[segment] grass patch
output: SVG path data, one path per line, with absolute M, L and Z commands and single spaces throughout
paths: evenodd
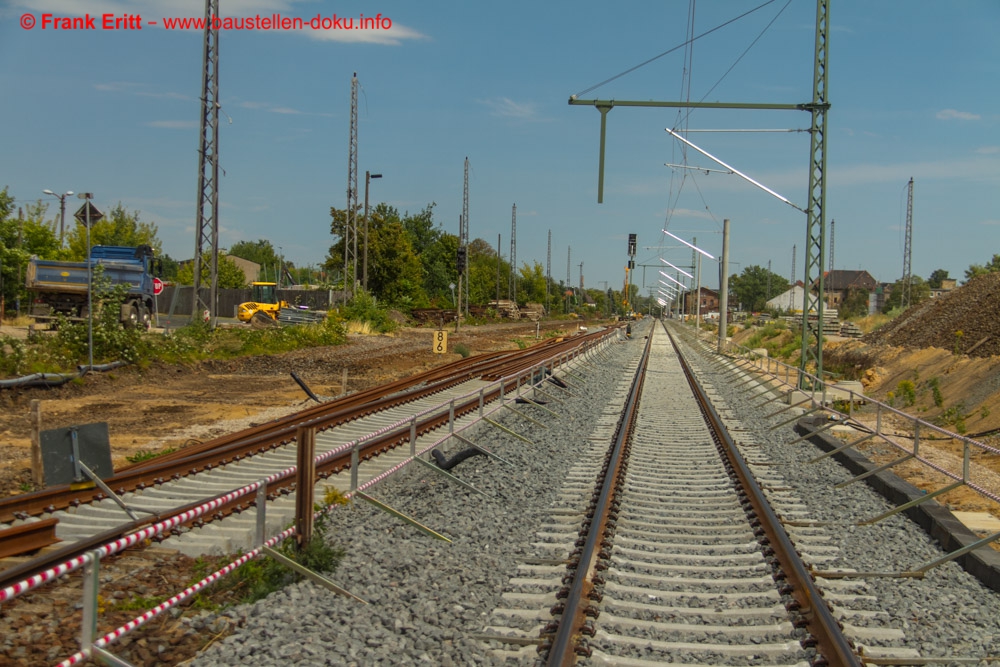
M 453 348 L 454 352 L 465 358 L 470 357 L 471 351 L 469 347 L 463 344 L 456 344 Z
M 266 597 L 272 593 L 300 580 L 302 575 L 288 569 L 276 561 L 266 557 L 260 557 L 246 563 L 235 571 L 228 582 L 232 589 L 239 591 L 241 603 L 247 604 L 255 602 Z M 331 573 L 336 570 L 344 555 L 344 550 L 328 545 L 325 538 L 329 530 L 325 513 L 315 521 L 313 539 L 300 550 L 296 549 L 294 537 L 287 538 L 275 550 L 309 569 L 321 573 Z
M 167 448 L 159 451 L 143 450 L 139 450 L 130 456 L 126 456 L 126 460 L 131 463 L 137 463 L 153 459 L 160 456 L 172 453 L 178 450 L 174 448 Z

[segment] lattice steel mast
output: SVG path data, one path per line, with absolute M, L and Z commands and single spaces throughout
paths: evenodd
M 358 81 L 356 71 L 351 78 L 351 97 L 350 116 L 348 170 L 347 204 L 344 239 L 344 302 L 354 295 L 357 282 L 357 243 L 358 179 Z
M 469 239 L 469 160 L 467 156 L 464 161 L 464 174 L 463 197 L 461 238 L 459 240 L 461 246 L 466 249 L 466 253 L 468 253 Z M 465 315 L 469 315 L 469 300 L 468 296 L 470 292 L 469 273 L 469 261 L 468 254 L 464 271 L 464 279 L 466 287 Z
M 810 131 L 811 142 L 807 218 L 807 235 L 805 257 L 802 338 L 800 369 L 804 372 L 810 363 L 814 364 L 816 377 L 823 382 L 822 341 L 824 279 L 824 265 L 826 178 L 827 112 L 829 108 L 828 95 L 828 54 L 829 0 L 817 0 L 817 7 L 814 64 L 813 101 L 809 106 L 812 120 Z M 816 312 L 815 324 L 810 320 L 809 313 L 814 308 Z M 811 290 L 815 275 L 816 293 Z M 800 386 L 805 379 L 800 377 Z
M 912 276 L 911 269 L 912 245 L 913 183 L 912 176 L 908 184 L 908 191 L 905 235 L 904 258 L 902 284 L 901 307 L 905 309 L 909 307 L 911 300 L 911 286 Z
M 199 151 L 198 202 L 196 217 L 196 242 L 193 263 L 193 284 L 192 321 L 197 321 L 202 315 L 203 310 L 208 312 L 210 325 L 214 328 L 217 315 L 218 281 L 218 197 L 219 143 L 218 139 L 219 115 L 219 29 L 213 26 L 212 18 L 218 16 L 219 0 L 205 0 L 205 21 Z M 201 276 L 203 260 L 209 261 L 209 294 L 207 302 L 201 298 L 202 281 Z
M 825 222 L 827 112 L 830 106 L 827 95 L 828 63 L 829 0 L 817 0 L 815 36 L 813 98 L 811 102 L 795 104 L 767 103 L 736 103 L 712 102 L 578 99 L 575 94 L 567 101 L 571 105 L 593 106 L 601 113 L 597 200 L 600 204 L 603 200 L 605 144 L 607 115 L 615 106 L 660 108 L 783 110 L 809 111 L 812 117 L 807 222 L 807 242 L 804 278 L 803 331 L 814 333 L 814 340 L 810 342 L 809 335 L 803 335 L 800 369 L 814 363 L 816 376 L 822 377 L 822 338 L 819 334 L 822 320 L 822 299 L 812 294 L 810 289 L 815 281 L 821 296 L 823 288 L 823 277 Z M 813 308 L 819 316 L 816 324 L 810 323 L 809 312 Z
M 510 263 L 509 288 L 508 295 L 510 300 L 516 302 L 516 272 L 517 268 L 516 259 L 516 241 L 517 237 L 516 224 L 516 204 L 512 204 L 512 211 L 511 236 Z
M 546 294 L 545 311 L 548 315 L 550 307 L 550 285 L 552 280 L 551 275 L 551 257 L 552 241 L 551 228 L 548 231 L 548 237 L 546 261 Z

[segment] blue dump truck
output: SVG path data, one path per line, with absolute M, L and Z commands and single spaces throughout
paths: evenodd
M 88 263 L 47 260 L 32 258 L 27 268 L 26 287 L 31 295 L 31 316 L 39 321 L 55 320 L 61 314 L 71 320 L 82 320 L 88 318 Z M 128 284 L 129 290 L 120 307 L 120 318 L 123 325 L 149 327 L 154 311 L 153 282 L 154 261 L 152 248 L 147 245 L 132 247 L 98 245 L 92 248 L 90 261 L 94 267 L 101 266 L 105 277 L 109 278 L 113 286 Z

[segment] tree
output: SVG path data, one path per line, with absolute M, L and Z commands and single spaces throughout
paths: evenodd
M 789 287 L 788 280 L 779 275 L 757 265 L 746 267 L 740 275 L 733 275 L 729 281 L 730 292 L 735 295 L 744 310 L 760 311 L 765 309 L 767 300 L 772 296 L 785 292 Z M 767 289 L 770 284 L 770 291 Z
M 15 200 L 6 187 L 0 191 L 0 280 L 5 308 L 10 309 L 25 296 L 24 284 L 25 270 L 32 255 L 45 259 L 61 259 L 64 254 L 60 248 L 54 221 L 48 222 L 44 220 L 46 205 L 41 201 L 26 205 L 28 218 L 14 218 Z
M 91 223 L 90 238 L 91 246 L 102 245 L 134 247 L 141 245 L 150 245 L 157 257 L 162 253 L 162 243 L 158 236 L 158 229 L 155 224 L 140 221 L 140 211 L 131 212 L 119 202 L 100 221 Z M 84 261 L 87 256 L 86 226 L 80 223 L 68 230 L 67 237 L 70 258 L 77 261 Z
M 949 272 L 944 269 L 935 269 L 930 275 L 927 281 L 928 286 L 932 289 L 939 289 L 942 287 L 943 281 L 949 279 Z
M 381 202 L 369 211 L 368 230 L 368 291 L 376 298 L 398 307 L 412 307 L 426 303 L 427 298 L 423 288 L 423 267 L 412 246 L 409 235 L 404 228 L 397 209 Z M 331 233 L 341 238 L 331 247 L 324 267 L 332 273 L 343 273 L 344 233 L 346 228 L 347 210 L 331 208 Z M 357 281 L 362 281 L 363 254 L 361 243 L 363 239 L 359 237 L 357 268 Z
M 519 270 L 519 274 L 517 280 L 518 289 L 517 293 L 519 302 L 526 303 L 530 302 L 537 303 L 544 303 L 546 291 L 546 277 L 544 268 L 540 262 L 536 261 L 530 266 L 525 262 Z
M 930 288 L 927 282 L 918 276 L 912 275 L 910 283 L 910 306 L 916 305 L 930 297 Z M 894 283 L 882 309 L 883 313 L 888 313 L 893 309 L 901 307 L 904 282 L 901 278 Z
M 847 290 L 846 298 L 839 304 L 838 313 L 839 317 L 843 319 L 862 317 L 867 316 L 869 312 L 869 294 L 866 290 L 859 288 L 852 287 Z
M 260 239 L 256 241 L 241 241 L 234 244 L 230 247 L 227 254 L 259 264 L 264 275 L 274 276 L 280 261 L 279 257 L 270 241 L 265 239 Z
M 242 270 L 229 258 L 220 254 L 218 265 L 218 287 L 223 289 L 232 288 L 246 288 L 246 277 Z M 183 285 L 193 285 L 193 261 L 184 264 L 179 267 L 176 274 L 176 283 Z M 204 253 L 201 262 L 201 286 L 210 286 L 210 280 L 211 258 L 210 253 Z
M 965 272 L 965 281 L 967 282 L 973 278 L 993 272 L 1000 272 L 1000 254 L 994 254 L 990 262 L 984 265 L 972 264 Z
M 498 262 L 497 251 L 486 241 L 480 238 L 476 238 L 469 243 L 467 260 L 469 264 L 469 304 L 487 304 L 497 298 L 498 284 Z M 506 299 L 508 292 L 510 269 L 510 264 L 500 257 L 499 262 L 500 281 L 499 286 L 500 299 Z

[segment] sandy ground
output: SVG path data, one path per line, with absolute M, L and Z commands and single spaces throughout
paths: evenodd
M 115 467 L 126 463 L 126 457 L 141 451 L 158 451 L 208 439 L 274 418 L 304 406 L 309 399 L 289 375 L 293 370 L 322 398 L 342 394 L 343 370 L 347 370 L 347 391 L 354 391 L 395 380 L 459 358 L 458 353 L 434 354 L 431 349 L 432 330 L 405 328 L 390 336 L 350 336 L 348 345 L 303 350 L 277 355 L 220 362 L 207 362 L 192 366 L 154 366 L 144 370 L 127 366 L 108 373 L 89 374 L 82 382 L 49 389 L 0 389 L 0 495 L 15 495 L 32 489 L 30 463 L 30 404 L 41 400 L 42 430 L 107 421 Z M 459 333 L 449 330 L 449 347 L 464 343 L 474 354 L 499 349 L 517 349 L 516 339 L 531 343 L 535 338 L 534 323 L 464 326 Z M 575 331 L 575 322 L 544 323 L 540 331 Z

